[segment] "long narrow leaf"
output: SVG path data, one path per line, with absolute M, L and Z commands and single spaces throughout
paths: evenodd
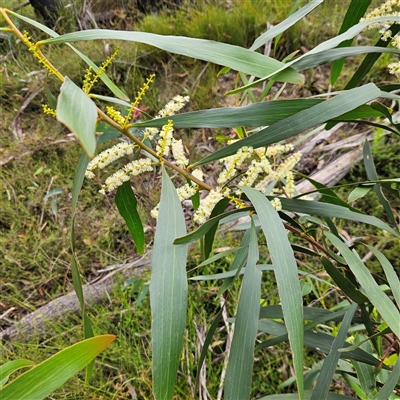
M 340 357 L 339 349 L 343 347 L 354 314 L 358 307 L 358 303 L 353 303 L 350 308 L 346 313 L 337 335 L 332 344 L 331 350 L 328 356 L 324 361 L 322 368 L 312 395 L 311 400 L 322 400 L 326 399 L 328 394 L 330 385 L 333 378 L 338 361 Z
M 276 100 L 250 104 L 246 106 L 238 107 L 226 107 L 190 112 L 131 124 L 135 127 L 163 127 L 171 118 L 175 128 L 225 128 L 241 126 L 253 127 L 268 126 L 325 101 L 320 99 L 288 99 L 286 100 Z M 335 118 L 334 121 L 341 121 L 354 120 L 363 118 L 380 117 L 385 116 L 382 112 L 364 104 Z
M 368 140 L 365 140 L 363 151 L 364 163 L 367 176 L 369 180 L 379 180 L 373 159 L 371 148 Z M 374 186 L 374 190 L 385 211 L 388 218 L 391 223 L 396 227 L 396 220 L 393 212 L 388 201 L 384 195 L 381 189 L 381 185 L 377 182 Z
M 281 201 L 283 209 L 287 211 L 329 217 L 335 217 L 370 224 L 386 231 L 399 238 L 400 237 L 399 233 L 394 230 L 388 225 L 379 219 L 375 217 L 352 211 L 347 208 L 331 204 L 323 203 L 315 201 L 310 201 L 294 199 L 288 199 L 282 198 Z
M 3 400 L 27 400 L 32 399 L 39 400 L 43 399 L 77 373 L 89 363 L 109 345 L 115 339 L 115 335 L 103 335 L 84 340 L 61 351 L 24 373 L 0 390 L 0 398 Z
M 354 284 L 340 272 L 336 266 L 328 259 L 322 256 L 321 261 L 325 269 L 337 285 L 343 292 L 346 295 L 353 301 L 359 303 L 357 304 L 368 302 L 368 298 L 358 290 Z
M 346 85 L 345 89 L 350 89 L 356 87 L 362 80 L 365 76 L 371 69 L 374 64 L 378 59 L 382 55 L 378 53 L 373 53 L 367 55 L 352 77 Z M 400 30 L 400 24 L 394 23 L 388 29 L 391 33 L 392 37 L 395 37 Z M 391 41 L 386 38 L 385 39 L 381 38 L 374 46 L 384 48 L 390 45 Z
M 296 68 L 296 63 L 302 62 L 303 59 L 314 55 L 314 54 L 322 52 L 334 48 L 344 41 L 354 38 L 357 35 L 364 29 L 368 26 L 375 23 L 383 23 L 389 21 L 400 21 L 400 17 L 392 16 L 392 15 L 369 20 L 355 25 L 344 33 L 326 41 L 320 44 L 313 49 L 303 55 L 292 61 L 288 62 L 279 70 L 274 73 L 285 71 L 284 70 L 289 67 Z M 265 81 L 271 78 L 273 75 L 267 75 L 262 78 L 244 86 L 240 88 L 228 92 L 228 94 L 232 94 L 244 91 Z
M 115 197 L 115 201 L 119 211 L 121 215 L 124 219 L 130 232 L 135 244 L 139 254 L 143 255 L 145 247 L 144 229 L 139 215 L 137 209 L 137 200 L 133 191 L 129 180 L 122 185 L 118 187 L 117 193 Z
M 353 361 L 354 368 L 356 369 L 358 379 L 361 387 L 366 395 L 370 395 L 372 390 L 376 387 L 376 380 L 375 378 L 376 370 L 374 367 L 367 364 L 361 363 L 357 361 Z M 367 353 L 373 354 L 373 349 L 370 341 L 366 340 L 367 338 L 362 335 L 357 335 L 354 344 L 360 344 L 360 348 L 367 352 Z
M 9 375 L 20 369 L 34 366 L 35 364 L 34 362 L 26 359 L 20 359 L 16 360 L 10 361 L 4 364 L 0 365 L 0 388 L 4 386 L 7 382 L 9 378 Z
M 301 290 L 298 275 L 297 264 L 284 227 L 279 215 L 270 203 L 268 199 L 260 192 L 252 188 L 244 187 L 240 187 L 252 203 L 258 215 L 263 231 L 267 241 L 268 249 L 270 253 L 278 286 L 279 294 L 289 338 L 290 345 L 292 350 L 294 367 L 296 374 L 296 379 L 301 400 L 304 396 L 303 393 L 304 389 L 303 382 L 303 340 L 304 342 L 302 300 Z
M 388 282 L 398 306 L 400 309 L 400 283 L 399 276 L 394 269 L 394 268 L 390 262 L 379 250 L 372 246 L 366 244 L 370 251 L 375 255 L 382 266 Z
M 399 356 L 392 371 L 392 372 L 389 377 L 384 384 L 382 388 L 374 398 L 373 400 L 385 400 L 389 398 L 389 397 L 393 392 L 393 391 L 398 384 L 400 377 L 400 358 Z
M 399 338 L 400 335 L 400 315 L 398 310 L 387 296 L 378 285 L 367 268 L 358 256 L 349 249 L 340 239 L 328 232 L 324 232 L 325 235 L 340 252 L 345 259 L 349 267 L 359 282 L 370 301 L 375 307 L 392 330 Z
M 329 334 L 318 332 L 311 330 L 306 330 L 304 333 L 304 344 L 305 346 L 328 355 L 331 350 L 333 341 L 334 341 L 335 337 Z M 347 351 L 340 351 L 340 357 L 343 358 L 353 360 L 353 359 L 370 365 L 379 366 L 381 365 L 381 361 L 370 354 L 359 348 L 348 350 L 346 349 L 352 347 L 349 343 L 344 343 L 344 348 Z M 276 336 L 281 336 L 282 338 L 288 333 L 284 325 L 270 320 L 260 320 L 258 330 Z M 260 344 L 256 347 L 259 349 L 272 345 L 272 339 L 267 341 L 267 345 Z M 286 338 L 281 340 L 277 343 L 288 340 L 286 336 Z M 389 369 L 387 366 L 383 365 L 383 368 Z
M 312 11 L 324 1 L 322 0 L 314 0 L 290 16 L 280 23 L 258 37 L 250 48 L 250 50 L 256 50 L 262 46 L 266 43 L 274 38 L 288 29 L 303 18 Z
M 153 390 L 156 399 L 164 400 L 173 399 L 174 385 L 176 379 L 180 354 L 181 352 L 186 321 L 186 308 L 188 287 L 185 266 L 186 268 L 187 245 L 173 245 L 173 240 L 178 236 L 184 235 L 186 231 L 185 221 L 182 208 L 174 186 L 163 167 L 162 174 L 162 190 L 151 264 L 152 271 L 150 283 L 150 300 L 152 315 L 153 380 Z
M 85 30 L 60 36 L 56 38 L 40 41 L 40 45 L 92 40 L 117 40 L 130 41 L 148 44 L 169 52 L 186 56 L 229 67 L 235 70 L 259 77 L 272 74 L 276 71 L 283 68 L 284 64 L 274 59 L 241 47 L 207 40 L 178 36 L 164 36 L 151 33 L 130 31 L 98 30 Z M 289 68 L 274 77 L 275 80 L 298 84 L 303 84 L 303 79 L 300 74 Z
M 352 0 L 348 8 L 339 31 L 339 35 L 340 34 L 348 30 L 352 26 L 358 23 L 365 13 L 371 2 L 371 0 L 362 0 L 364 1 L 356 0 Z M 332 63 L 331 78 L 331 84 L 334 85 L 341 72 L 344 62 L 344 60 L 339 60 Z M 340 47 L 345 47 L 350 45 L 353 39 L 349 39 L 337 45 Z
M 295 64 L 295 67 L 297 71 L 308 69 L 333 61 L 340 60 L 345 58 L 354 56 L 362 54 L 375 53 L 379 53 L 400 54 L 400 50 L 389 48 L 381 48 L 373 46 L 355 46 L 351 47 L 345 47 L 326 50 L 303 59 Z
M 232 342 L 226 376 L 225 389 L 225 400 L 248 399 L 250 396 L 255 342 L 257 331 L 259 308 L 259 304 L 261 293 L 261 271 L 257 269 L 256 264 L 259 258 L 257 234 L 254 224 L 252 224 L 250 237 L 249 250 L 247 262 L 235 320 L 234 334 Z
M 85 176 L 85 172 L 89 161 L 87 154 L 83 152 L 78 163 L 73 180 L 71 210 L 71 232 L 70 236 L 71 242 L 71 271 L 73 286 L 76 294 L 79 301 L 83 324 L 84 337 L 87 339 L 94 336 L 93 330 L 91 326 L 90 321 L 85 311 L 85 300 L 83 295 L 82 280 L 80 275 L 78 259 L 75 252 L 75 217 L 76 207 Z M 88 381 L 93 369 L 93 362 L 88 365 L 86 372 L 86 380 Z
M 204 253 L 203 255 L 204 259 L 207 259 L 212 250 L 212 248 L 215 236 L 218 226 L 216 223 L 204 236 Z M 209 218 L 213 218 L 217 216 L 222 214 L 224 211 L 229 202 L 229 199 L 225 198 L 224 198 L 218 202 L 214 208 Z
M 245 126 L 266 126 L 293 115 L 298 112 L 324 102 L 326 100 L 316 99 L 289 99 L 287 100 L 277 100 L 251 104 L 240 107 L 226 107 L 190 112 L 134 124 L 134 126 L 139 126 L 162 127 L 169 119 L 173 119 L 175 128 L 192 128 L 196 127 L 219 128 Z
M 371 83 L 355 89 L 350 90 L 331 99 L 308 109 L 301 111 L 266 128 L 242 140 L 236 142 L 222 149 L 217 151 L 194 164 L 196 166 L 224 158 L 236 153 L 242 146 L 249 146 L 256 148 L 269 145 L 296 135 L 315 126 L 337 117 L 367 102 L 375 99 L 380 95 L 380 91 L 375 85 Z

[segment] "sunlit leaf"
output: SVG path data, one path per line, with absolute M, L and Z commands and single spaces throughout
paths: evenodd
M 153 389 L 156 399 L 165 400 L 172 399 L 174 394 L 174 385 L 176 378 L 182 346 L 186 319 L 186 308 L 188 287 L 186 273 L 186 268 L 187 245 L 173 245 L 174 238 L 185 234 L 186 230 L 184 214 L 176 190 L 163 167 L 162 174 L 162 188 L 159 211 L 152 255 L 150 289 L 150 300 L 152 315 L 152 340 L 153 362 Z
M 372 246 L 365 244 L 371 252 L 375 255 L 382 266 L 388 282 L 391 288 L 394 297 L 397 303 L 398 307 L 400 307 L 400 283 L 399 276 L 390 262 L 383 253 L 382 254 L 379 250 Z
M 234 333 L 231 346 L 226 376 L 224 395 L 227 400 L 248 399 L 250 395 L 252 379 L 252 371 L 254 356 L 254 348 L 257 331 L 259 308 L 259 304 L 261 293 L 261 271 L 257 269 L 256 264 L 259 257 L 257 236 L 255 227 L 253 223 L 251 230 L 248 257 L 236 314 Z
M 57 107 L 57 119 L 71 130 L 79 141 L 89 157 L 93 157 L 95 152 L 96 146 L 95 132 L 97 116 L 97 110 L 96 106 L 86 93 L 81 90 L 76 84 L 67 77 L 61 87 L 61 92 L 58 98 Z
M 169 52 L 214 63 L 215 64 L 229 67 L 235 70 L 259 77 L 272 74 L 277 70 L 282 68 L 284 64 L 274 59 L 253 51 L 237 46 L 207 40 L 178 36 L 164 36 L 146 32 L 124 31 L 98 29 L 100 30 L 86 30 L 63 35 L 53 39 L 42 40 L 40 44 L 64 43 L 69 42 L 93 40 L 117 40 L 130 41 L 148 44 Z M 288 82 L 298 84 L 303 84 L 303 77 L 292 69 L 289 68 L 278 75 L 274 76 L 274 80 Z
M 296 12 L 291 15 L 283 21 L 270 29 L 258 37 L 250 48 L 250 50 L 255 50 L 259 48 L 274 38 L 281 33 L 285 31 L 312 11 L 324 1 L 322 0 L 314 0 Z
M 279 121 L 264 129 L 256 133 L 219 150 L 195 163 L 194 166 L 198 166 L 213 161 L 221 159 L 236 153 L 242 146 L 249 146 L 256 148 L 269 145 L 296 135 L 315 126 L 337 117 L 367 102 L 375 99 L 380 95 L 380 91 L 375 85 L 371 83 L 355 89 L 350 90 L 329 100 L 297 113 L 289 117 Z
M 34 362 L 26 359 L 19 359 L 17 360 L 9 361 L 4 364 L 0 365 L 0 388 L 5 385 L 9 378 L 9 375 L 20 369 L 34 366 L 35 364 Z
M 0 390 L 0 398 L 3 400 L 27 400 L 32 399 L 39 400 L 43 399 L 77 373 L 89 363 L 109 345 L 115 339 L 115 335 L 103 335 L 84 340 L 61 351 L 19 376 Z
M 353 303 L 348 311 L 347 311 L 342 323 L 340 326 L 339 331 L 332 344 L 331 350 L 325 359 L 318 378 L 315 388 L 311 397 L 311 400 L 315 400 L 326 399 L 329 391 L 330 387 L 340 355 L 339 349 L 344 345 L 353 316 L 358 307 L 358 303 Z
M 304 338 L 303 325 L 303 315 L 301 290 L 299 282 L 297 264 L 284 227 L 279 215 L 270 202 L 262 193 L 252 188 L 246 187 L 240 187 L 252 203 L 258 215 L 267 243 L 268 248 L 274 267 L 274 271 L 278 286 L 279 293 L 293 357 L 293 362 L 296 374 L 297 386 L 302 398 L 303 388 L 303 342 Z

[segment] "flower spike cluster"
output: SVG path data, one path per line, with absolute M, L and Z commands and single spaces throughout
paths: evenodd
M 235 204 L 237 208 L 245 207 L 245 203 L 241 199 L 242 191 L 237 186 L 253 187 L 265 193 L 267 187 L 278 186 L 270 192 L 276 195 L 294 196 L 295 192 L 294 178 L 292 171 L 300 159 L 301 153 L 293 151 L 293 145 L 276 144 L 266 148 L 262 147 L 256 149 L 246 146 L 240 148 L 236 154 L 221 160 L 223 166 L 217 180 L 218 187 L 210 190 L 205 198 L 201 200 L 199 207 L 194 212 L 193 221 L 198 224 L 203 224 L 210 216 L 216 204 L 223 198 L 227 198 Z M 173 163 L 187 175 L 187 169 L 189 162 L 181 139 L 174 139 L 173 119 L 169 119 L 167 123 L 161 129 L 155 128 L 146 128 L 142 141 L 153 140 L 158 134 L 152 160 L 144 151 L 145 157 L 133 160 L 107 178 L 102 186 L 100 191 L 103 195 L 116 189 L 132 177 L 148 171 L 152 171 L 155 163 L 165 163 L 168 157 L 172 158 L 169 163 Z M 132 155 L 135 147 L 139 150 L 140 144 L 132 144 L 128 142 L 121 142 L 99 154 L 89 163 L 85 174 L 88 179 L 94 178 L 94 169 L 102 169 L 119 159 Z M 203 187 L 200 182 L 204 182 L 203 173 L 199 167 L 192 171 L 193 181 L 189 181 L 176 189 L 178 197 L 181 202 L 191 198 Z M 155 118 L 161 118 L 171 116 L 184 107 L 189 100 L 187 96 L 176 96 L 159 112 Z M 125 118 L 112 107 L 107 107 L 107 114 L 115 121 L 123 127 L 129 118 Z M 140 100 L 154 76 L 151 76 L 139 93 L 132 107 Z M 279 198 L 275 197 L 271 203 L 277 211 L 281 210 L 282 206 Z M 151 212 L 152 217 L 157 218 L 159 211 L 159 204 Z
M 155 119 L 171 116 L 175 115 L 175 113 L 181 110 L 186 104 L 190 100 L 189 96 L 181 96 L 179 95 L 174 97 L 171 101 L 167 103 L 164 109 L 160 110 Z M 150 141 L 160 132 L 158 128 L 146 128 L 144 135 L 144 140 L 148 139 Z
M 94 159 L 90 161 L 87 167 L 85 174 L 86 178 L 91 179 L 95 176 L 93 172 L 96 168 L 102 169 L 109 165 L 115 161 L 125 156 L 133 153 L 133 150 L 136 145 L 133 145 L 126 142 L 121 142 L 97 155 Z
M 87 69 L 84 78 L 82 89 L 85 93 L 89 94 L 94 85 L 98 80 L 103 73 L 105 73 L 106 68 L 111 64 L 117 55 L 119 49 L 117 48 L 112 55 L 107 58 L 101 65 L 98 70 L 95 74 L 93 74 L 93 70 L 91 66 Z
M 132 161 L 126 165 L 121 169 L 117 171 L 106 179 L 105 183 L 102 188 L 99 192 L 104 195 L 108 192 L 112 191 L 123 184 L 124 182 L 129 180 L 131 176 L 135 176 L 139 175 L 144 172 L 153 171 L 152 161 L 148 158 L 143 158 L 141 159 Z
M 159 138 L 156 146 L 156 153 L 162 162 L 162 157 L 168 157 L 172 149 L 172 155 L 177 165 L 181 168 L 186 168 L 189 162 L 185 155 L 183 144 L 181 140 L 177 140 L 173 138 L 173 121 L 169 120 L 167 124 L 162 127 L 161 132 L 156 128 L 147 128 L 143 140 L 149 139 L 153 139 L 155 134 L 159 134 Z M 107 178 L 102 186 L 100 193 L 105 194 L 112 191 L 120 186 L 132 176 L 135 176 L 148 171 L 152 171 L 154 161 L 149 158 L 145 157 L 130 162 Z M 102 169 L 119 159 L 133 154 L 133 149 L 139 145 L 126 142 L 121 142 L 102 152 L 89 162 L 85 174 L 86 178 L 91 179 L 95 178 L 94 169 Z M 171 115 L 180 110 L 189 100 L 189 96 L 175 96 L 158 114 L 156 118 L 159 118 Z M 178 196 L 182 201 L 191 197 L 199 190 L 198 185 L 187 184 L 178 189 Z M 129 119 L 129 115 L 125 118 L 117 111 L 109 105 L 106 109 L 108 115 L 115 121 L 123 127 Z M 139 92 L 139 93 L 132 105 L 132 110 L 141 99 L 155 76 L 151 75 Z M 195 177 L 200 180 L 203 178 L 200 170 L 195 170 Z
M 146 92 L 149 88 L 150 83 L 154 82 L 155 74 L 151 74 L 139 91 L 135 99 L 131 104 L 131 108 L 129 109 L 128 114 L 125 119 L 125 120 L 123 125 L 124 129 L 131 119 L 134 112 L 135 107 L 137 107 L 139 103 L 142 99 Z

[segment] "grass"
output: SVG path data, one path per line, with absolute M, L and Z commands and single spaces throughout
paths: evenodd
M 2 186 L 0 194 L 0 249 L 2 260 L 0 314 L 14 307 L 14 311 L 0 321 L 2 328 L 71 289 L 69 236 L 72 180 L 81 151 L 66 131 L 51 118 L 42 114 L 40 105 L 46 101 L 45 81 L 53 94 L 58 92 L 59 82 L 48 80 L 27 51 L 19 44 L 3 41 L 0 46 L 2 56 L 1 69 L 3 80 L 0 89 L 3 111 L 1 120 L 0 161 L 13 157 L 0 170 Z M 137 293 L 132 288 L 122 291 L 123 281 L 107 299 L 89 310 L 96 334 L 115 333 L 118 340 L 96 360 L 96 371 L 89 386 L 84 386 L 83 374 L 74 378 L 51 397 L 59 399 L 123 399 L 131 396 L 133 386 L 139 398 L 151 398 L 150 331 L 151 319 L 148 298 L 136 307 Z M 121 44 L 118 58 L 109 71 L 110 77 L 132 97 L 150 72 L 157 72 L 157 83 L 148 94 L 143 105 L 152 116 L 174 95 L 190 93 L 191 99 L 190 108 L 194 110 L 221 105 L 216 87 L 218 67 L 180 57 L 171 56 L 145 46 Z M 225 2 L 209 1 L 189 6 L 173 14 L 150 15 L 135 23 L 134 29 L 158 33 L 184 35 L 222 41 L 248 47 L 265 28 L 267 21 L 275 24 L 285 18 L 289 11 L 288 2 L 272 1 L 268 9 L 264 1 L 232 1 L 232 10 L 225 13 Z M 89 280 L 96 275 L 96 271 L 109 265 L 137 258 L 128 232 L 112 201 L 98 194 L 98 184 L 86 183 L 80 197 L 76 219 L 77 251 L 85 278 Z M 191 283 L 187 332 L 178 380 L 177 398 L 193 398 L 197 359 L 199 355 L 198 340 L 205 326 L 209 326 L 218 305 L 217 282 Z M 82 337 L 79 317 L 71 316 L 61 321 L 55 321 L 49 326 L 47 335 L 30 339 L 28 343 L 1 343 L 0 362 L 20 358 L 27 358 L 39 362 Z M 329 18 L 339 2 L 329 1 L 314 14 L 287 32 L 274 53 L 281 59 L 301 45 L 311 49 L 322 36 L 331 37 L 337 32 L 341 17 Z M 265 393 L 281 393 L 290 389 L 278 387 L 291 367 L 288 361 L 289 348 L 284 346 L 256 352 L 255 357 L 254 376 L 252 396 L 256 398 Z M 215 398 L 218 391 L 224 358 L 226 332 L 221 324 L 207 357 L 207 388 Z M 157 202 L 156 190 L 159 184 L 154 176 L 147 176 L 138 185 L 141 214 L 150 240 L 155 224 L 148 217 L 149 211 Z M 67 57 L 63 47 L 55 47 L 50 50 L 52 60 L 67 75 L 77 83 L 82 81 L 85 65 L 69 52 Z M 374 149 L 378 171 L 382 176 L 395 176 L 398 165 L 389 163 L 391 153 L 398 154 L 396 143 L 390 142 L 390 152 L 378 145 Z M 79 44 L 79 48 L 99 65 L 106 57 L 103 42 Z M 185 140 L 189 147 L 206 146 L 211 131 L 192 131 Z M 328 286 L 312 284 L 304 278 L 304 285 L 309 287 L 308 302 L 320 298 L 323 305 Z M 274 281 L 272 277 L 263 288 L 264 299 L 271 302 L 277 300 Z M 356 206 L 368 211 L 380 212 L 372 195 L 359 201 Z M 17 121 L 21 129 L 12 128 L 12 123 L 27 96 L 37 92 L 36 96 L 28 103 Z M 208 268 L 209 272 L 225 271 L 230 262 L 230 258 Z M 236 284 L 229 299 L 229 310 L 234 314 L 238 289 Z M 361 170 L 355 169 L 350 177 L 352 181 L 362 178 Z M 198 252 L 195 248 L 189 264 L 198 265 Z M 308 354 L 306 363 L 309 367 L 316 359 L 315 354 Z M 44 201 L 44 197 L 56 188 L 61 192 Z M 227 240 L 230 246 L 239 245 L 235 235 Z M 398 253 L 398 245 L 394 244 L 390 252 L 393 259 Z M 33 18 L 32 10 L 28 7 L 21 12 Z M 305 264 L 305 268 L 315 271 L 319 266 Z M 348 225 L 354 234 L 358 234 L 357 225 Z M 374 243 L 385 239 L 373 237 L 373 231 L 369 233 Z

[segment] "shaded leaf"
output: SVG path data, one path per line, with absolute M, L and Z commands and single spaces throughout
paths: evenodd
M 362 80 L 371 69 L 374 64 L 378 59 L 382 55 L 378 53 L 371 53 L 366 56 L 360 66 L 356 70 L 354 74 L 346 85 L 345 89 L 350 89 L 356 87 Z M 392 37 L 395 37 L 400 30 L 400 24 L 393 23 L 389 28 L 391 32 Z M 386 48 L 391 42 L 391 40 L 383 40 L 382 38 L 374 45 L 377 47 Z
M 358 23 L 365 13 L 369 6 L 372 0 L 352 0 L 348 8 L 339 31 L 339 35 L 347 30 L 352 26 Z M 331 84 L 334 85 L 341 72 L 344 62 L 344 60 L 337 60 L 332 64 L 331 75 Z M 350 45 L 353 39 L 349 39 L 339 44 L 338 47 L 345 47 Z
M 325 235 L 338 250 L 339 250 L 346 261 L 348 266 L 359 282 L 362 288 L 371 302 L 381 315 L 388 325 L 397 336 L 400 336 L 400 316 L 399 312 L 391 301 L 378 285 L 367 268 L 356 253 L 352 252 L 340 239 L 328 232 L 324 232 Z
M 377 180 L 379 179 L 376 171 L 369 142 L 365 140 L 363 149 L 365 169 L 369 180 Z M 395 226 L 397 225 L 395 217 L 389 203 L 383 193 L 381 189 L 381 185 L 377 182 L 374 186 L 374 190 L 379 200 L 383 207 L 390 222 Z
M 329 334 L 319 332 L 315 332 L 312 330 L 306 330 L 304 333 L 304 344 L 305 346 L 328 355 L 331 350 L 332 344 L 335 337 Z M 276 344 L 287 340 L 287 331 L 284 325 L 270 320 L 260 320 L 258 330 L 278 337 L 279 341 L 273 342 Z M 370 365 L 379 366 L 381 365 L 381 361 L 370 354 L 359 348 L 348 351 L 341 351 L 340 353 L 342 358 L 359 361 Z M 257 348 L 260 349 L 272 345 L 272 339 L 258 345 Z M 343 348 L 346 349 L 352 345 L 345 343 Z M 383 368 L 387 369 L 389 368 L 383 364 Z
M 145 242 L 144 231 L 142 223 L 139 215 L 137 209 L 137 200 L 133 191 L 129 180 L 122 185 L 118 187 L 115 199 L 116 204 L 121 215 L 124 219 L 126 223 L 137 249 L 139 254 L 142 255 L 144 254 L 145 246 Z
M 353 365 L 357 372 L 357 377 L 360 383 L 360 386 L 368 397 L 375 388 L 376 384 L 375 374 L 376 370 L 374 367 L 367 364 L 361 363 L 357 361 L 353 361 Z M 365 336 L 357 335 L 356 337 L 355 344 L 360 344 L 360 348 L 368 353 L 372 354 L 373 350 L 371 344 Z
M 321 261 L 325 269 L 337 285 L 350 299 L 359 304 L 362 303 L 368 303 L 369 301 L 367 297 L 359 291 L 355 285 L 341 273 L 338 269 L 328 258 L 322 257 Z
M 230 215 L 236 214 L 248 210 L 252 210 L 252 208 L 245 208 L 236 210 L 217 215 L 216 217 L 212 218 L 207 221 L 196 230 L 184 236 L 175 239 L 174 242 L 175 245 L 189 243 L 197 240 L 204 236 L 208 232 L 216 225 L 218 225 L 219 221 L 225 218 Z
M 207 259 L 212 250 L 212 246 L 214 241 L 214 239 L 218 226 L 218 224 L 214 224 L 211 228 L 204 236 L 204 253 L 203 255 L 204 259 Z M 212 212 L 209 218 L 213 218 L 217 216 L 222 214 L 224 211 L 229 202 L 229 199 L 225 198 L 223 198 L 217 203 Z
M 289 199 L 281 198 L 282 208 L 287 211 L 308 214 L 312 214 L 327 217 L 333 217 L 366 223 L 387 231 L 396 237 L 400 237 L 399 233 L 394 230 L 388 225 L 379 219 L 375 217 L 352 211 L 347 208 L 331 204 L 322 203 L 315 201 L 311 201 L 295 199 Z
M 295 393 L 291 394 L 278 394 L 270 395 L 260 398 L 260 400 L 298 400 L 299 398 L 299 394 Z M 341 394 L 330 392 L 326 396 L 325 400 L 354 400 L 354 398 L 353 397 L 349 397 Z M 311 390 L 305 390 L 304 394 L 305 394 L 304 400 L 310 400 L 313 393 L 313 391 Z

